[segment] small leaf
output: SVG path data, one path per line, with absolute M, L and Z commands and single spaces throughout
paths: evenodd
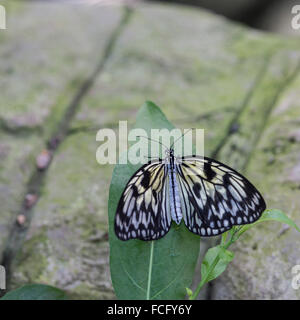
M 193 291 L 189 288 L 186 288 L 186 290 L 188 297 L 191 297 L 193 295 Z
M 202 279 L 201 281 L 202 285 L 216 278 L 225 271 L 226 268 L 228 264 L 232 261 L 234 257 L 234 253 L 230 251 L 219 245 L 217 246 L 209 249 L 206 254 L 203 260 L 201 267 L 201 275 Z
M 66 300 L 67 298 L 66 294 L 61 290 L 57 288 L 51 286 L 39 284 L 32 284 L 30 285 L 25 285 L 15 290 L 9 292 L 2 297 L 1 300 Z
M 299 232 L 300 232 L 300 230 L 298 226 L 294 223 L 294 221 L 287 217 L 286 214 L 281 211 L 277 209 L 270 209 L 265 211 L 264 212 L 260 219 L 255 222 L 251 224 L 245 225 L 241 228 L 239 232 L 239 236 L 252 227 L 258 224 L 259 223 L 266 221 L 275 221 L 283 223 L 288 225 L 294 228 Z

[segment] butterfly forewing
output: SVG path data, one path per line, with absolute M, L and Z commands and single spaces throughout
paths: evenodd
M 169 186 L 167 168 L 162 160 L 151 161 L 138 170 L 131 178 L 127 184 L 123 193 L 119 201 L 115 219 L 115 232 L 118 238 L 122 240 L 136 239 L 147 240 L 155 240 L 161 238 L 169 231 L 171 224 L 171 218 L 169 198 Z
M 181 191 L 181 200 L 182 204 L 184 221 L 189 230 L 197 234 L 204 236 L 211 236 L 219 234 L 229 229 L 234 225 L 238 225 L 251 223 L 257 220 L 266 207 L 264 200 L 260 194 L 252 184 L 244 177 L 229 167 L 217 161 L 208 158 L 200 157 L 183 157 L 177 164 L 178 179 Z

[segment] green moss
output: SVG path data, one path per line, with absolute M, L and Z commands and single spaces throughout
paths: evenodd
M 116 299 L 115 295 L 113 293 L 106 290 L 96 290 L 92 287 L 86 284 L 82 284 L 75 287 L 72 291 L 68 292 L 68 296 L 70 300 L 107 300 Z
M 23 284 L 30 283 L 48 283 L 49 279 L 46 279 L 43 275 L 44 271 L 48 264 L 47 256 L 49 255 L 48 246 L 48 240 L 45 233 L 41 232 L 40 234 L 36 235 L 29 239 L 18 254 L 16 258 L 15 265 L 19 265 L 18 271 L 15 275 L 15 280 L 11 283 L 12 288 L 18 287 Z M 40 254 L 32 255 L 33 251 Z

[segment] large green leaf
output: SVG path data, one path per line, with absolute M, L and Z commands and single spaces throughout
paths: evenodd
M 9 292 L 0 299 L 3 300 L 63 300 L 67 299 L 66 294 L 61 290 L 57 288 L 51 286 L 39 284 L 31 284 L 29 285 L 25 285 L 15 290 Z
M 137 240 L 131 240 L 124 242 L 119 240 L 114 233 L 114 218 L 118 202 L 126 183 L 139 166 L 135 166 L 130 164 L 123 165 L 117 164 L 114 170 L 110 188 L 108 209 L 109 217 L 110 268 L 112 281 L 116 294 L 119 299 L 183 299 L 186 294 L 185 288 L 190 286 L 193 276 L 199 252 L 200 238 L 188 231 L 183 222 L 179 227 L 173 224 L 168 234 L 164 237 L 156 241 L 148 242 Z M 166 118 L 160 109 L 154 104 L 150 102 L 146 102 L 142 107 L 138 113 L 135 127 L 144 129 L 149 135 L 151 129 L 173 129 L 174 127 Z

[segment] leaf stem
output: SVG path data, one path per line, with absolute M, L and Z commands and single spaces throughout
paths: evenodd
M 221 245 L 224 245 L 226 242 L 228 234 L 228 232 L 226 232 L 222 234 L 221 239 Z
M 153 259 L 154 245 L 154 241 L 151 241 L 150 248 L 150 254 L 149 265 L 148 278 L 147 291 L 146 296 L 146 300 L 150 300 L 151 283 L 152 273 Z
M 190 296 L 189 300 L 195 300 L 197 297 L 204 284 L 205 284 L 211 272 L 212 272 L 219 261 L 220 260 L 219 256 L 216 256 L 216 257 L 211 265 L 210 264 L 209 270 L 206 277 L 202 279 L 201 280 L 199 284 L 194 293 Z
M 202 279 L 201 280 L 199 284 L 194 293 L 190 296 L 189 300 L 195 300 L 199 294 L 204 284 L 208 282 L 207 280 L 214 269 L 218 263 L 220 259 L 220 257 L 221 256 L 217 255 L 214 260 L 212 264 L 209 267 L 206 277 Z M 225 240 L 222 236 L 221 245 L 224 249 L 228 249 L 231 244 L 235 242 L 236 238 L 235 240 L 234 236 L 236 232 L 235 230 L 231 235 L 231 236 L 228 242 L 224 244 Z M 227 238 L 227 235 L 226 236 Z

